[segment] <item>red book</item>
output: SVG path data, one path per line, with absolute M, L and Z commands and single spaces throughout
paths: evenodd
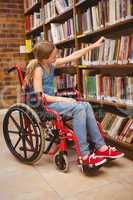
M 29 32 L 31 30 L 30 21 L 30 16 L 26 16 L 26 32 Z

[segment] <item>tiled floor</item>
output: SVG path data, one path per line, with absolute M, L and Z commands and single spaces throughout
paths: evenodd
M 65 174 L 58 171 L 55 167 L 53 163 L 51 158 L 44 156 L 41 159 L 36 165 L 32 166 L 25 165 L 16 160 L 10 153 L 7 148 L 3 138 L 2 129 L 2 115 L 0 115 L 0 124 L 1 128 L 0 137 L 0 199 L 3 200 L 107 200 L 133 200 L 133 161 L 124 158 L 114 161 L 112 161 L 105 166 L 100 169 L 96 176 L 87 176 L 82 174 L 80 170 L 74 161 L 74 155 L 70 157 L 71 159 L 69 172 Z

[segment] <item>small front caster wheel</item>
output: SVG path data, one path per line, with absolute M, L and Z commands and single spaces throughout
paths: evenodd
M 66 152 L 58 152 L 54 157 L 54 161 L 56 165 L 56 166 L 60 171 L 64 172 L 68 172 L 69 168 L 68 160 Z

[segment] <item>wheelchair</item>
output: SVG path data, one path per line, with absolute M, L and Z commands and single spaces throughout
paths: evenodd
M 88 166 L 83 165 L 78 142 L 76 135 L 72 129 L 66 123 L 73 118 L 69 117 L 64 117 L 59 115 L 56 111 L 49 109 L 45 96 L 40 93 L 29 93 L 25 90 L 23 97 L 22 103 L 17 103 L 11 106 L 8 110 L 4 117 L 3 124 L 3 132 L 5 141 L 9 150 L 17 159 L 23 163 L 28 164 L 33 164 L 41 158 L 42 154 L 46 154 L 53 157 L 54 162 L 57 168 L 58 169 L 63 172 L 67 172 L 69 170 L 69 166 L 67 149 L 69 145 L 69 141 L 73 145 L 77 155 L 77 162 L 82 170 L 82 172 L 93 171 L 97 170 L 99 168 Z M 17 70 L 21 87 L 24 79 L 24 74 L 19 65 L 15 66 L 7 71 L 9 72 Z M 98 126 L 102 135 L 103 133 L 100 123 L 98 123 Z M 79 94 L 76 90 L 74 91 L 79 99 Z M 54 144 L 54 150 L 52 149 Z

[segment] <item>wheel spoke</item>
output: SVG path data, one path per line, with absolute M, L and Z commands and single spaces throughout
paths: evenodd
M 27 142 L 30 146 L 30 147 L 34 149 L 33 142 L 32 143 L 28 137 L 27 135 L 25 138 Z
M 27 159 L 27 157 L 26 144 L 25 137 L 22 137 L 23 149 L 25 158 Z
M 30 134 L 30 136 L 33 136 L 37 138 L 40 138 L 40 135 L 32 134 Z M 29 132 L 27 130 L 26 133 L 28 133 L 28 137 L 29 136 Z
M 17 127 L 20 132 L 21 132 L 21 128 L 12 115 L 10 115 L 10 117 L 14 123 L 16 127 Z
M 15 150 L 21 139 L 21 136 L 20 136 L 17 141 L 14 147 L 14 151 Z
M 8 130 L 9 133 L 11 133 L 20 135 L 20 132 L 18 131 Z
M 23 113 L 21 111 L 19 112 L 20 122 L 21 128 L 23 128 L 24 130 L 23 119 Z

